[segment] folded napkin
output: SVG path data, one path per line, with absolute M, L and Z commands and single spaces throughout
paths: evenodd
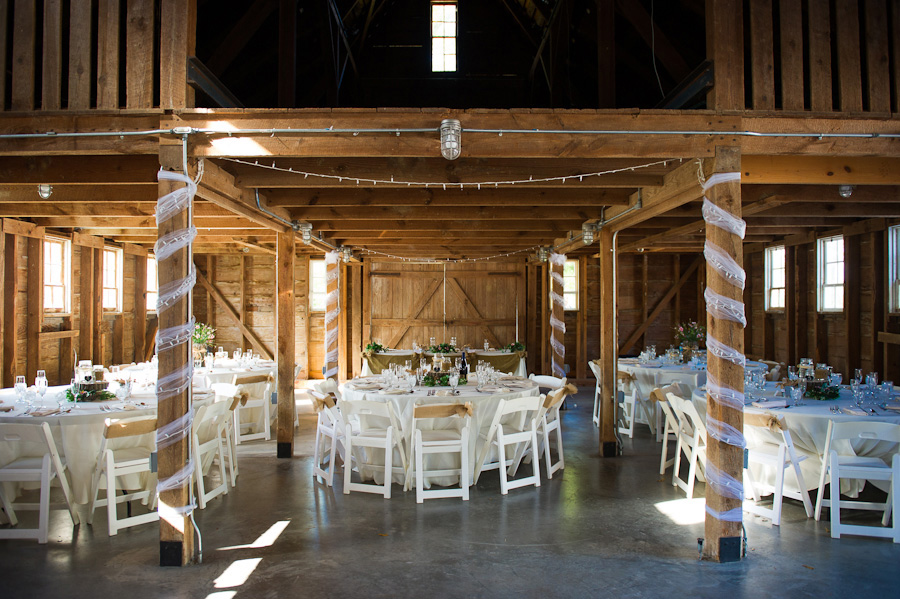
M 900 405 L 887 405 L 883 407 L 886 410 L 892 411 L 900 413 Z
M 45 417 L 53 415 L 60 413 L 60 410 L 57 408 L 41 408 L 43 409 L 38 409 L 31 412 L 30 411 L 30 415 L 34 417 Z
M 0 412 L 8 412 L 14 410 L 14 406 L 0 405 Z
M 787 399 L 776 399 L 770 400 L 756 401 L 752 402 L 752 406 L 760 408 L 783 408 L 787 407 Z
M 374 390 L 381 389 L 381 385 L 376 383 L 363 383 L 359 384 L 350 384 L 351 388 L 358 390 Z
M 481 386 L 480 391 L 484 392 L 497 393 L 509 393 L 510 391 L 509 387 L 494 385 L 486 385 L 482 387 Z
M 526 380 L 525 377 L 518 376 L 512 375 L 508 375 L 499 378 L 499 381 L 505 382 L 512 381 L 521 381 Z
M 531 386 L 528 382 L 522 381 L 507 381 L 503 384 L 508 387 L 518 389 L 522 389 L 527 388 Z
M 636 358 L 620 358 L 617 363 L 624 364 L 639 364 L 639 360 Z
M 443 390 L 438 390 L 435 392 L 435 396 L 452 396 L 456 394 L 451 390 L 448 390 L 442 389 Z
M 380 394 L 385 395 L 402 395 L 410 393 L 410 391 L 401 389 L 390 389 L 388 390 L 384 390 L 380 391 Z
M 841 408 L 840 412 L 846 415 L 865 416 L 869 414 L 860 408 L 852 407 L 848 407 L 844 408 Z

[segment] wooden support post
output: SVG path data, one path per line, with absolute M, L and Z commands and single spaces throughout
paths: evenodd
M 147 306 L 146 307 L 147 272 L 148 256 L 135 255 L 134 259 L 135 263 L 134 314 L 132 325 L 133 354 L 132 361 L 137 362 L 142 360 L 145 352 L 145 345 Z
M 291 232 L 277 234 L 276 281 L 277 381 L 277 458 L 289 458 L 293 456 L 294 423 L 295 419 L 294 382 L 295 348 L 295 319 L 294 288 L 295 234 Z
M 549 343 L 550 334 L 549 329 L 549 272 L 547 263 L 542 263 L 539 267 L 539 290 L 541 302 L 541 319 L 540 324 L 541 354 L 541 373 L 551 373 L 550 358 L 551 353 Z
M 719 0 L 706 3 L 707 56 L 713 62 L 714 74 L 714 86 L 707 96 L 708 107 L 717 110 L 742 110 L 745 106 L 744 94 L 743 9 L 742 3 L 737 0 Z
M 577 317 L 577 345 L 576 356 L 575 377 L 579 379 L 584 379 L 587 375 L 587 277 L 587 256 L 581 256 L 578 261 L 579 273 L 579 294 L 578 292 L 579 303 Z
M 18 365 L 18 342 L 16 320 L 18 297 L 18 266 L 17 236 L 6 232 L 4 242 L 3 325 L 3 387 L 9 388 L 13 387 Z
M 246 325 L 246 303 L 247 299 L 246 280 L 247 256 L 241 253 L 240 261 L 239 282 L 239 301 L 238 312 L 240 321 Z M 248 341 L 246 337 L 242 336 L 241 339 L 241 347 L 242 351 L 246 351 L 248 348 Z
M 890 318 L 885 304 L 886 292 L 885 276 L 874 276 L 873 281 L 873 286 L 870 303 L 867 311 L 873 315 L 873 324 L 882 331 L 887 331 Z M 881 372 L 883 379 L 891 380 L 891 364 L 888 360 L 890 351 L 887 345 L 879 342 L 877 332 L 873 330 L 871 344 L 872 368 Z M 873 257 L 872 272 L 877 273 L 883 273 L 885 267 L 887 231 L 883 230 L 870 233 L 871 253 Z M 898 362 L 894 362 L 895 369 Z M 849 371 L 846 378 L 850 378 Z
M 351 306 L 352 317 L 351 322 L 351 339 L 350 343 L 352 352 L 351 361 L 352 366 L 350 375 L 354 377 L 361 375 L 363 342 L 362 331 L 362 296 L 361 292 L 362 276 L 363 269 L 357 264 L 350 270 L 352 281 Z
M 194 106 L 194 90 L 187 82 L 187 58 L 196 54 L 196 28 L 197 0 L 160 0 L 161 21 L 167 30 L 160 38 L 160 107 L 164 109 L 178 109 Z
M 649 257 L 646 253 L 641 256 L 642 289 L 641 300 L 641 322 L 648 322 L 649 294 Z M 641 333 L 639 347 L 643 348 L 647 346 L 646 334 L 646 330 Z
M 27 240 L 27 295 L 28 299 L 26 313 L 26 369 L 25 374 L 27 382 L 33 381 L 40 366 L 41 359 L 39 334 L 41 330 L 43 319 L 43 296 L 42 239 L 30 237 Z
M 599 232 L 600 282 L 600 315 L 602 322 L 600 340 L 601 374 L 599 449 L 601 457 L 615 457 L 619 455 L 619 444 L 616 434 L 616 378 L 618 351 L 615 277 L 616 261 L 614 232 L 605 226 Z
M 809 346 L 810 331 L 809 326 L 810 272 L 808 271 L 809 251 L 807 245 L 796 248 L 796 302 L 797 360 L 794 364 L 798 364 L 801 357 L 810 357 Z
M 702 558 L 713 561 L 739 561 L 741 557 L 742 522 L 721 520 L 707 511 Z M 707 463 L 722 473 L 739 481 L 743 481 L 743 449 L 708 436 Z M 744 368 L 709 351 L 708 362 L 709 375 L 723 387 L 743 391 Z M 707 318 L 709 337 L 741 353 L 744 349 L 743 327 L 737 322 L 717 318 L 710 313 Z M 710 202 L 736 217 L 741 217 L 741 189 L 739 180 L 723 182 L 708 188 L 706 196 Z M 740 237 L 716 226 L 706 226 L 706 242 L 715 245 L 742 267 L 743 261 L 742 241 Z M 708 416 L 733 427 L 739 431 L 743 430 L 743 412 L 726 405 L 707 395 Z M 707 264 L 707 280 L 711 290 L 729 299 L 743 301 L 742 289 L 717 271 L 711 264 Z M 717 486 L 707 485 L 706 498 L 707 508 L 720 515 L 735 509 L 739 514 L 743 500 L 719 495 Z M 736 172 L 740 170 L 740 150 L 732 147 L 717 147 L 714 173 Z
M 797 288 L 795 280 L 796 273 L 795 252 L 796 248 L 792 246 L 785 246 L 785 307 L 784 311 L 785 321 L 784 325 L 787 337 L 787 350 L 784 362 L 789 365 L 795 365 L 799 363 L 799 357 L 797 353 L 797 303 L 796 292 Z
M 367 344 L 372 341 L 371 337 L 372 333 L 371 328 L 371 295 L 372 291 L 371 276 L 371 264 L 369 258 L 363 257 L 362 280 L 362 339 L 363 345 Z
M 161 493 L 159 499 L 160 527 L 160 566 L 184 566 L 194 561 L 194 532 L 190 517 L 173 511 L 191 504 L 192 478 L 188 478 L 182 486 Z M 176 474 L 187 466 L 190 454 L 190 435 L 158 450 L 158 477 L 161 482 Z M 164 289 L 168 284 L 180 281 L 187 276 L 192 262 L 190 246 L 186 246 L 158 263 L 159 289 Z M 185 391 L 158 402 L 158 424 L 160 428 L 180 419 L 191 410 L 191 385 L 187 384 Z M 170 349 L 159 351 L 158 376 L 160 380 L 181 370 L 183 366 L 191 361 L 191 345 L 189 340 Z M 159 330 L 185 325 L 190 317 L 190 292 L 183 297 L 159 312 Z M 188 211 L 184 210 L 158 225 L 158 238 L 190 226 Z M 161 180 L 158 185 L 160 198 L 178 188 L 183 184 L 167 180 Z
M 551 325 L 550 330 L 551 342 L 550 346 L 551 356 L 551 375 L 562 378 L 566 376 L 565 369 L 565 331 L 560 332 Z M 550 264 L 551 276 L 550 283 L 552 291 L 552 297 L 557 296 L 561 298 L 564 296 L 564 287 L 562 283 L 565 261 L 560 264 Z M 565 323 L 565 314 L 563 305 L 551 299 L 551 320 Z M 558 346 L 562 347 L 561 352 Z
M 79 356 L 83 359 L 91 359 L 93 355 L 93 347 L 95 323 L 94 319 L 95 315 L 94 306 L 95 301 L 94 290 L 94 261 L 95 253 L 93 247 L 83 246 L 81 250 L 80 263 L 80 291 L 79 312 L 80 316 L 79 325 Z
M 126 0 L 126 108 L 149 108 L 153 107 L 154 57 L 154 3 L 135 0 Z
M 860 267 L 860 235 L 844 236 L 844 248 L 845 252 L 844 261 L 845 268 L 844 283 L 844 317 L 845 332 L 844 336 L 846 364 L 846 374 L 848 381 L 854 368 L 862 368 L 860 346 L 861 346 L 860 329 L 862 325 L 860 305 L 861 286 Z M 875 272 L 881 274 L 884 270 Z
M 103 249 L 93 249 L 94 255 L 93 265 L 94 269 L 92 276 L 93 294 L 93 300 L 91 306 L 93 313 L 93 321 L 94 325 L 92 331 L 93 338 L 92 345 L 92 360 L 94 364 L 103 364 L 102 335 L 103 318 L 102 299 L 103 263 Z
M 91 97 L 92 68 L 91 51 L 91 37 L 89 33 L 92 28 L 92 0 L 73 0 L 70 5 L 69 31 L 80 33 L 75 35 L 69 35 L 69 46 L 68 109 L 73 110 L 85 110 L 90 109 Z
M 339 275 L 340 261 L 331 262 L 326 258 L 326 278 L 327 284 L 326 289 L 327 293 L 325 333 L 325 370 L 324 377 L 338 379 L 338 365 L 339 341 L 338 334 L 339 318 L 333 318 L 329 323 L 328 315 L 339 308 L 340 297 L 337 292 L 340 284 Z

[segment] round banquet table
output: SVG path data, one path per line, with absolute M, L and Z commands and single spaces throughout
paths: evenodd
M 381 377 L 368 377 L 349 381 L 341 386 L 342 399 L 390 402 L 403 430 L 406 448 L 410 447 L 412 435 L 413 409 L 417 405 L 465 403 L 471 402 L 473 410 L 469 442 L 469 456 L 470 474 L 474 473 L 476 452 L 483 440 L 479 438 L 479 433 L 487 433 L 501 400 L 540 395 L 539 386 L 532 381 L 519 377 L 507 382 L 499 383 L 510 385 L 505 390 L 490 392 L 478 392 L 476 383 L 471 379 L 467 385 L 458 387 L 459 394 L 450 396 L 429 395 L 429 392 L 449 391 L 449 387 L 415 387 L 411 393 L 393 394 L 381 390 L 357 388 L 368 383 L 378 383 Z M 359 469 L 363 479 L 373 479 L 378 484 L 384 483 L 381 471 L 365 468 L 365 464 L 383 466 L 384 462 L 383 452 L 376 451 L 365 454 L 366 463 Z M 451 454 L 426 454 L 425 469 L 442 469 L 459 468 L 459 458 Z M 454 418 L 444 418 L 420 423 L 420 428 L 427 427 L 434 429 L 452 428 L 460 422 Z M 424 480 L 425 485 L 437 484 L 443 486 L 457 484 L 458 478 L 442 477 Z M 401 473 L 394 473 L 393 482 L 403 485 L 405 479 Z M 400 455 L 395 455 L 393 461 L 395 467 L 401 464 Z
M 872 406 L 876 413 L 867 415 L 856 407 L 848 388 L 842 387 L 838 399 L 821 401 L 804 398 L 803 405 L 786 408 L 783 397 L 775 397 L 779 388 L 776 382 L 767 382 L 762 392 L 754 391 L 754 402 L 744 406 L 744 413 L 767 414 L 783 418 L 797 452 L 808 457 L 800 463 L 807 490 L 817 489 L 829 422 L 846 422 L 864 420 L 868 422 L 887 422 L 900 424 L 900 396 L 895 395 L 893 404 L 898 410 L 886 409 Z M 897 445 L 876 441 L 852 442 L 852 450 L 859 456 L 876 457 L 890 461 L 890 456 L 897 451 Z M 781 435 L 755 427 L 745 430 L 746 441 L 749 447 L 761 443 L 782 443 Z M 705 388 L 693 391 L 692 401 L 705 421 L 707 397 Z M 855 494 L 861 487 L 852 484 L 847 480 L 842 480 L 841 492 Z M 797 490 L 797 485 L 793 476 L 785 476 L 785 489 Z M 774 471 L 765 471 L 764 475 L 767 483 L 771 484 L 774 480 Z M 831 406 L 840 407 L 841 413 L 832 413 Z
M 643 364 L 637 358 L 619 358 L 618 363 L 618 369 L 634 375 L 642 395 L 646 400 L 654 388 L 670 384 L 676 381 L 689 387 L 691 392 L 705 385 L 707 376 L 705 363 L 698 366 L 690 364 L 665 364 L 660 360 L 653 360 Z M 744 370 L 761 370 L 765 372 L 768 367 L 763 363 L 748 360 Z
M 49 388 L 43 399 L 35 396 L 34 409 L 31 413 L 26 413 L 25 409 L 16 405 L 16 392 L 12 389 L 0 389 L 0 408 L 14 407 L 9 411 L 0 411 L 0 423 L 21 423 L 32 424 L 45 422 L 49 424 L 60 455 L 64 457 L 67 465 L 69 483 L 73 493 L 73 501 L 77 504 L 89 504 L 93 472 L 97 461 L 107 419 L 120 419 L 157 414 L 157 401 L 154 393 L 145 391 L 133 393 L 127 401 L 117 400 L 94 402 L 69 402 L 65 400 L 65 392 L 69 386 L 55 386 Z M 19 444 L 0 441 L 0 467 L 22 456 L 22 448 Z M 215 400 L 213 391 L 194 388 L 193 392 L 194 408 Z M 144 473 L 124 478 L 130 488 L 145 488 L 154 482 Z M 2 483 L 11 496 L 16 496 L 21 485 Z M 120 439 L 118 445 L 128 447 L 128 439 Z

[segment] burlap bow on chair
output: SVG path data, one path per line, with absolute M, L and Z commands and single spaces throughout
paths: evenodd
M 573 395 L 578 392 L 577 387 L 571 383 L 567 383 L 566 385 L 547 395 L 544 401 L 544 407 L 548 408 L 548 409 L 560 403 L 569 395 Z
M 320 412 L 326 408 L 331 409 L 335 407 L 337 399 L 333 393 L 319 396 L 319 394 L 311 393 L 313 403 L 313 407 L 316 413 Z
M 433 418 L 442 418 L 455 416 L 464 417 L 473 415 L 473 410 L 471 402 L 467 402 L 464 404 L 434 404 L 430 405 L 416 406 L 414 410 L 414 418 L 418 419 Z

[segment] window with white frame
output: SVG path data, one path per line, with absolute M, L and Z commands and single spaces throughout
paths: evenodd
M 121 249 L 107 247 L 103 249 L 102 266 L 102 307 L 104 311 L 113 312 L 122 312 L 123 266 L 123 253 Z
M 579 260 L 566 260 L 563 268 L 564 290 L 564 310 L 579 310 Z
M 310 260 L 309 295 L 309 308 L 311 312 L 322 312 L 326 311 L 326 298 L 327 294 L 326 271 L 326 265 L 324 260 Z
M 889 292 L 889 311 L 893 313 L 900 313 L 900 225 L 896 225 L 888 228 L 888 246 L 889 250 L 888 261 L 888 282 L 890 287 Z
M 43 299 L 45 312 L 66 313 L 71 312 L 71 244 L 69 240 L 60 238 L 45 237 L 43 245 L 43 262 L 44 278 Z
M 844 244 L 842 236 L 818 239 L 818 311 L 823 312 L 839 312 L 843 310 L 844 300 Z
M 155 311 L 158 297 L 158 265 L 155 256 L 148 256 L 146 270 L 146 307 L 147 311 Z
M 458 69 L 456 65 L 457 17 L 457 2 L 433 1 L 431 5 L 432 68 L 432 72 L 454 72 Z
M 765 255 L 765 279 L 766 301 L 766 310 L 783 310 L 785 306 L 786 272 L 785 257 L 786 254 L 784 246 L 766 248 Z

